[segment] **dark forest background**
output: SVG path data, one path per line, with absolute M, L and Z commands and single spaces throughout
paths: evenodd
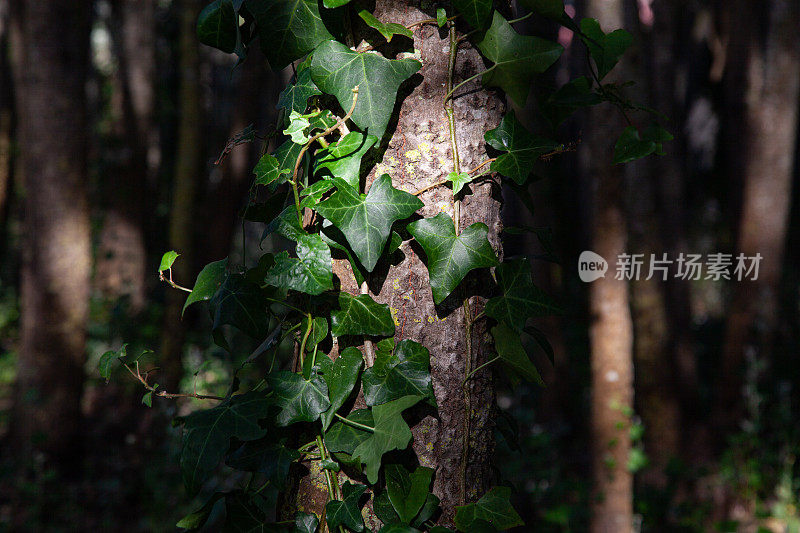
M 38 18 L 38 24 L 20 24 L 17 0 L 0 2 L 0 530 L 171 531 L 179 518 L 194 508 L 183 492 L 177 462 L 179 435 L 169 419 L 197 407 L 192 400 L 141 402 L 143 389 L 123 374 L 106 383 L 96 370 L 100 354 L 129 342 L 130 350 L 155 349 L 161 386 L 169 390 L 223 392 L 236 362 L 212 344 L 203 310 L 191 309 L 180 319 L 183 296 L 158 281 L 160 255 L 171 248 L 181 253 L 172 275 L 189 283 L 204 264 L 258 245 L 260 227 L 237 218 L 251 191 L 252 168 L 266 146 L 259 136 L 275 124 L 277 97 L 293 71 L 270 72 L 257 51 L 236 69 L 232 57 L 198 44 L 194 23 L 203 3 L 193 0 L 123 0 L 41 1 L 24 15 Z M 664 154 L 625 166 L 618 197 L 629 254 L 762 254 L 758 281 L 656 279 L 629 283 L 635 404 L 628 469 L 634 474 L 634 511 L 640 531 L 800 531 L 800 230 L 796 135 L 800 94 L 799 8 L 794 0 L 625 0 L 625 27 L 636 39 L 623 65 L 628 93 L 668 117 L 664 124 L 675 136 Z M 591 468 L 599 447 L 591 443 L 591 325 L 589 286 L 578 279 L 578 254 L 593 247 L 592 176 L 585 158 L 604 150 L 593 131 L 604 115 L 587 112 L 565 124 L 560 139 L 571 148 L 544 165 L 553 179 L 536 181 L 523 196 L 508 194 L 504 224 L 537 230 L 506 235 L 506 254 L 535 257 L 534 282 L 558 299 L 564 314 L 538 323 L 554 347 L 554 364 L 542 351 L 536 361 L 548 387 L 501 388 L 497 403 L 510 416 L 497 419 L 499 475 L 516 487 L 515 504 L 532 531 L 585 531 L 590 525 Z M 584 72 L 586 58 L 571 32 L 532 17 L 517 28 L 557 38 L 568 50 L 546 82 L 555 87 Z M 32 38 L 74 56 L 75 68 L 57 70 L 35 56 Z M 567 12 L 579 18 L 601 0 L 567 1 Z M 229 141 L 252 124 L 258 137 L 231 149 Z M 79 25 L 77 42 L 62 38 L 59 24 Z

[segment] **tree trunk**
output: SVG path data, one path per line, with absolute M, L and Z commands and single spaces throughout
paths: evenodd
M 121 153 L 103 183 L 106 193 L 107 207 L 99 240 L 96 267 L 96 283 L 107 296 L 113 298 L 128 296 L 131 311 L 135 313 L 141 311 L 146 301 L 147 259 L 145 240 L 144 216 L 149 174 L 153 173 L 150 163 L 156 137 L 154 124 L 155 86 L 155 2 L 151 0 L 119 0 L 113 4 L 114 10 L 110 24 L 118 67 L 116 75 L 116 87 L 120 94 L 121 109 L 118 114 Z
M 14 133 L 14 96 L 12 88 L 11 71 L 8 46 L 9 41 L 8 30 L 8 3 L 4 0 L 0 0 L 0 237 L 0 257 L 4 257 L 6 244 L 5 235 L 13 187 L 12 179 L 13 173 L 12 145 Z
M 435 469 L 434 493 L 440 498 L 443 514 L 440 523 L 452 523 L 456 505 L 477 500 L 494 482 L 490 461 L 493 454 L 494 389 L 491 371 L 480 371 L 469 383 L 469 393 L 465 394 L 462 384 L 468 368 L 475 368 L 490 357 L 491 341 L 483 321 L 474 322 L 469 336 L 462 299 L 491 284 L 468 275 L 465 285 L 441 306 L 434 307 L 426 268 L 420 257 L 421 249 L 407 243 L 401 247 L 402 260 L 383 272 L 374 271 L 367 290 L 378 302 L 390 305 L 397 327 L 396 340 L 410 339 L 423 344 L 430 352 L 433 385 L 439 408 L 437 413 L 422 413 L 418 422 L 412 426 L 413 448 L 421 464 Z M 391 174 L 394 186 L 413 193 L 428 185 L 444 180 L 454 166 L 447 115 L 442 103 L 447 90 L 449 36 L 434 26 L 427 25 L 414 28 L 414 48 L 421 51 L 422 69 L 407 87 L 413 90 L 400 107 L 398 123 L 382 161 L 368 177 L 367 184 L 384 172 Z M 461 169 L 471 169 L 486 159 L 484 133 L 498 125 L 505 106 L 497 94 L 482 89 L 478 80 L 459 90 L 454 102 L 455 129 Z M 466 196 L 460 208 L 460 229 L 477 221 L 489 226 L 489 239 L 496 251 L 500 251 L 500 190 L 494 179 L 469 185 L 474 193 Z M 394 2 L 379 0 L 374 13 L 379 19 L 407 25 L 430 18 L 431 14 L 420 10 L 418 2 Z M 419 195 L 426 205 L 419 212 L 429 218 L 442 210 L 454 216 L 454 201 L 449 187 L 438 187 Z M 454 84 L 485 68 L 477 51 L 467 44 L 459 48 L 454 71 Z M 304 509 L 320 512 L 327 496 L 322 485 L 315 483 L 312 475 L 302 480 L 298 497 Z M 335 260 L 334 273 L 342 281 L 342 290 L 355 294 L 363 290 L 356 285 L 348 263 Z M 483 298 L 470 297 L 469 312 L 472 318 L 483 309 Z M 371 515 L 366 526 L 376 528 L 378 519 Z
M 631 445 L 629 432 L 633 397 L 632 329 L 627 281 L 615 279 L 615 264 L 619 255 L 627 252 L 626 216 L 623 205 L 623 177 L 621 167 L 610 165 L 613 141 L 624 126 L 618 112 L 611 113 L 608 109 L 598 109 L 591 112 L 592 136 L 587 139 L 585 152 L 587 173 L 594 179 L 594 190 L 592 250 L 609 261 L 609 270 L 604 277 L 593 282 L 589 287 L 591 367 L 591 412 L 593 488 L 591 531 L 595 533 L 624 533 L 632 530 L 632 476 L 627 467 Z M 588 0 L 588 15 L 598 19 L 605 32 L 623 27 L 623 4 L 621 0 Z
M 737 252 L 749 257 L 762 256 L 757 280 L 732 281 L 733 293 L 726 328 L 716 409 L 717 419 L 725 429 L 734 427 L 742 413 L 742 378 L 745 353 L 751 350 L 760 359 L 768 358 L 777 318 L 778 292 L 787 232 L 795 154 L 800 82 L 800 46 L 794 34 L 794 23 L 799 15 L 796 1 L 776 0 L 755 3 L 741 0 L 732 3 L 729 60 L 731 80 L 743 80 L 739 101 L 729 102 L 733 110 L 741 112 L 742 129 L 735 149 L 740 155 L 739 166 L 743 189 L 737 245 Z
M 176 159 L 170 216 L 169 246 L 182 255 L 172 269 L 174 278 L 180 283 L 191 286 L 194 280 L 193 268 L 194 234 L 192 225 L 197 185 L 202 169 L 201 163 L 202 151 L 202 119 L 203 113 L 199 82 L 199 49 L 195 29 L 198 12 L 198 3 L 194 0 L 180 0 L 179 5 L 180 31 L 179 48 L 180 91 L 178 98 L 180 109 Z M 176 388 L 182 375 L 181 351 L 186 330 L 181 320 L 181 311 L 186 294 L 170 289 L 167 293 L 164 326 L 161 345 L 160 364 L 163 370 L 160 379 L 164 387 Z
M 30 457 L 34 450 L 42 451 L 50 458 L 74 465 L 81 437 L 80 412 L 91 265 L 90 231 L 86 192 L 86 109 L 85 86 L 88 63 L 90 1 L 67 2 L 31 0 L 12 2 L 14 67 L 25 194 L 24 235 L 21 298 L 22 313 L 21 338 L 15 401 L 12 414 L 12 442 L 21 448 L 21 457 Z

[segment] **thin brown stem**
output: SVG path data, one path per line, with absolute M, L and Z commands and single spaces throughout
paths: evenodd
M 123 365 L 133 377 L 137 379 L 147 390 L 157 396 L 169 399 L 180 398 L 192 398 L 204 400 L 213 400 L 224 401 L 223 397 L 212 395 L 207 395 L 192 393 L 169 393 L 165 391 L 157 391 L 155 386 L 150 385 L 147 380 L 149 374 L 155 370 L 155 369 L 146 372 L 144 376 L 141 374 L 137 361 L 135 371 L 127 364 L 123 362 Z

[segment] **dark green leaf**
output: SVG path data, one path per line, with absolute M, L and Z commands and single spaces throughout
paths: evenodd
M 533 36 L 522 36 L 515 31 L 502 15 L 495 11 L 492 23 L 484 38 L 477 46 L 481 53 L 494 64 L 482 77 L 484 85 L 500 87 L 520 106 L 524 106 L 535 75 L 544 72 L 559 58 L 563 51 L 562 45 Z
M 210 305 L 213 312 L 213 329 L 217 330 L 223 325 L 231 325 L 252 338 L 260 340 L 266 337 L 269 332 L 269 316 L 266 302 L 263 297 L 261 289 L 253 283 L 246 280 L 243 275 L 230 273 L 210 301 Z
M 359 500 L 364 493 L 367 487 L 360 484 L 355 484 L 345 481 L 342 487 L 342 494 L 343 500 L 335 500 L 329 501 L 326 505 L 326 517 L 329 529 L 334 530 L 343 525 L 353 531 L 358 532 L 364 531 L 364 525 L 363 518 L 361 514 Z
M 519 333 L 515 331 L 504 323 L 500 323 L 491 330 L 495 343 L 495 347 L 500 358 L 513 372 L 513 376 L 519 376 L 528 381 L 544 386 L 544 382 L 535 366 L 530 360 L 521 343 Z
M 491 0 L 453 0 L 452 5 L 459 12 L 466 22 L 476 29 L 481 30 L 485 29 L 489 26 L 491 14 L 493 9 Z
M 298 158 L 303 146 L 293 143 L 290 139 L 281 145 L 274 153 L 274 155 L 266 154 L 259 160 L 254 170 L 256 177 L 255 184 L 260 185 L 276 185 L 286 182 L 291 176 Z
M 390 42 L 395 34 L 399 34 L 408 37 L 409 39 L 413 38 L 413 33 L 409 29 L 402 25 L 397 23 L 383 23 L 367 10 L 361 10 L 358 14 L 367 25 L 373 28 L 383 35 L 387 42 Z
M 319 524 L 319 521 L 316 515 L 312 513 L 297 512 L 295 515 L 295 530 L 291 533 L 316 533 Z
M 162 272 L 170 269 L 174 262 L 180 254 L 174 251 L 170 251 L 163 254 L 162 258 L 160 263 L 159 272 Z
M 497 281 L 503 293 L 491 299 L 486 303 L 485 313 L 499 322 L 504 322 L 519 331 L 523 329 L 527 320 L 532 317 L 547 316 L 560 313 L 560 309 L 549 296 L 533 284 L 530 265 L 527 258 L 522 257 L 505 262 L 499 265 L 496 270 Z
M 284 251 L 275 256 L 275 265 L 266 273 L 265 282 L 273 286 L 284 289 L 291 289 L 313 295 L 318 295 L 325 291 L 333 288 L 333 279 L 331 253 L 328 246 L 319 234 L 305 234 L 298 237 L 296 249 L 297 258 L 289 257 L 288 252 Z
M 281 93 L 276 107 L 280 109 L 282 108 L 286 110 L 287 115 L 293 111 L 301 113 L 305 112 L 309 97 L 323 94 L 317 87 L 311 79 L 310 70 L 306 68 L 298 71 L 295 81 L 284 89 Z
M 489 145 L 496 149 L 507 153 L 500 155 L 491 165 L 491 170 L 510 178 L 520 185 L 525 183 L 535 163 L 541 155 L 553 151 L 558 145 L 549 139 L 532 135 L 516 118 L 514 113 L 512 109 L 504 115 L 503 119 L 498 127 L 485 133 L 484 138 Z
M 335 41 L 325 41 L 314 52 L 311 68 L 312 79 L 323 92 L 334 95 L 343 109 L 350 110 L 354 96 L 352 91 L 354 87 L 359 86 L 358 100 L 352 118 L 356 125 L 380 139 L 384 134 L 395 104 L 397 93 L 401 84 L 420 69 L 422 64 L 412 59 L 389 60 L 372 53 L 359 53 L 349 49 L 346 45 Z
M 389 499 L 387 491 L 383 491 L 374 498 L 373 503 L 373 509 L 377 517 L 385 524 L 400 523 L 400 517 L 394 509 Z
M 359 177 L 362 158 L 377 141 L 377 137 L 356 132 L 350 132 L 338 141 L 316 152 L 315 173 L 326 168 L 331 175 L 345 180 L 353 189 L 359 190 Z
M 388 305 L 375 302 L 369 295 L 363 294 L 355 296 L 342 292 L 338 297 L 339 309 L 331 312 L 331 332 L 334 337 L 349 335 L 389 336 L 394 335 L 395 325 Z
M 149 391 L 143 395 L 141 402 L 146 406 L 148 407 L 152 407 L 152 403 L 153 391 Z
M 235 396 L 213 408 L 194 412 L 185 418 L 183 442 L 180 461 L 184 482 L 189 493 L 194 494 L 199 490 L 201 485 L 216 467 L 228 449 L 230 439 L 235 437 L 243 441 L 254 440 L 263 436 L 265 432 L 257 422 L 266 416 L 269 402 L 261 392 L 250 392 L 242 395 Z
M 564 120 L 577 110 L 581 108 L 596 105 L 602 102 L 602 98 L 593 91 L 593 85 L 591 79 L 584 76 L 572 80 L 564 85 L 548 96 L 547 100 L 542 104 L 542 112 L 555 130 Z
M 191 530 L 198 529 L 204 525 L 212 511 L 214 506 L 220 499 L 224 497 L 224 493 L 215 492 L 211 499 L 204 504 L 201 508 L 185 516 L 177 522 L 176 527 Z
M 504 530 L 525 524 L 510 503 L 511 489 L 504 487 L 494 487 L 489 491 L 477 502 L 468 504 L 464 506 L 456 507 L 455 524 L 461 531 L 472 531 L 471 526 L 476 520 L 486 521 L 498 530 Z
M 455 533 L 454 531 L 448 528 L 441 526 L 435 526 L 428 531 L 428 533 Z
M 377 483 L 378 475 L 383 454 L 396 449 L 404 449 L 410 441 L 412 436 L 409 427 L 402 417 L 402 412 L 419 402 L 424 397 L 418 396 L 406 396 L 399 399 L 373 407 L 372 412 L 374 420 L 374 430 L 369 437 L 358 445 L 352 454 L 354 458 L 359 458 L 365 466 L 365 473 L 370 483 Z
M 338 357 L 333 363 L 329 372 L 322 375 L 328 387 L 328 392 L 331 405 L 321 416 L 323 430 L 327 430 L 331 423 L 337 410 L 342 407 L 352 392 L 363 364 L 363 358 L 361 352 L 353 347 L 348 347 L 340 353 Z
M 276 417 L 276 421 L 279 426 L 287 426 L 296 422 L 312 422 L 318 419 L 321 413 L 330 407 L 327 384 L 317 375 L 313 375 L 307 380 L 300 375 L 289 371 L 272 372 L 268 377 L 268 382 L 272 391 L 274 391 L 273 403 L 282 409 Z
M 301 454 L 295 450 L 286 446 L 286 438 L 276 442 L 275 437 L 269 436 L 262 439 L 247 442 L 230 454 L 226 460 L 226 464 L 233 468 L 248 472 L 258 472 L 265 475 L 272 485 L 280 489 L 284 488 L 287 480 L 291 463 L 300 458 Z
M 408 225 L 408 230 L 424 249 L 427 257 L 427 265 L 435 303 L 440 304 L 458 285 L 471 269 L 494 266 L 498 263 L 495 254 L 487 238 L 488 230 L 486 224 L 476 223 L 464 229 L 460 235 L 456 235 L 452 218 L 445 213 L 440 213 L 434 217 L 415 221 Z
M 563 0 L 520 0 L 520 4 L 532 11 L 551 18 L 558 18 L 564 13 L 564 5 Z
M 317 317 L 313 319 L 312 328 L 306 343 L 306 349 L 308 352 L 312 352 L 316 346 L 326 338 L 329 332 L 327 320 L 325 317 Z M 300 331 L 305 331 L 308 326 L 308 318 L 304 318 L 301 323 Z
M 526 326 L 524 329 L 525 333 L 530 334 L 533 338 L 546 354 L 551 363 L 555 364 L 555 356 L 553 347 L 543 332 L 537 328 L 530 326 Z
M 351 247 L 365 268 L 371 272 L 380 258 L 395 221 L 407 218 L 424 205 L 416 196 L 394 188 L 387 173 L 374 180 L 367 195 L 359 194 L 357 190 L 340 180 L 336 181 L 337 191 L 328 199 L 317 204 L 317 211 L 324 217 L 332 222 L 342 231 Z
M 294 533 L 291 528 L 281 525 L 267 523 L 270 504 L 262 494 L 251 492 L 235 491 L 227 494 L 225 498 L 226 510 L 226 518 L 223 533 Z
M 98 369 L 100 376 L 108 381 L 112 367 L 117 360 L 127 357 L 127 342 L 117 351 L 108 351 L 101 355 L 98 364 Z
M 632 36 L 626 31 L 622 29 L 618 29 L 608 34 L 603 32 L 598 21 L 591 18 L 583 18 L 580 23 L 580 28 L 583 35 L 581 37 L 597 67 L 599 79 L 604 78 L 614 67 L 633 42 Z
M 199 301 L 207 301 L 211 299 L 218 290 L 225 279 L 228 263 L 228 258 L 207 264 L 200 272 L 197 277 L 194 286 L 183 307 L 183 313 L 189 305 Z
M 385 467 L 386 486 L 389 499 L 402 522 L 407 525 L 411 523 L 420 511 L 427 498 L 434 471 L 433 469 L 419 466 L 413 473 L 409 473 L 402 465 L 392 464 Z
M 344 235 L 330 220 L 323 219 L 322 224 L 323 230 L 321 234 L 325 242 L 333 249 L 340 250 L 346 256 L 351 267 L 358 286 L 361 286 L 366 279 L 367 271 L 356 257 L 354 252 L 350 248 Z
M 369 431 L 360 429 L 340 421 L 332 424 L 325 434 L 325 443 L 330 452 L 340 452 L 352 455 L 359 444 L 368 439 L 371 434 Z M 349 420 L 368 427 L 374 427 L 374 421 L 372 413 L 369 409 L 360 409 L 353 411 L 347 415 L 347 419 Z
M 273 70 L 280 70 L 313 50 L 322 42 L 333 38 L 323 22 L 319 11 L 318 0 L 246 0 L 245 5 L 256 21 L 262 50 Z
M 197 35 L 200 42 L 207 45 L 218 49 L 226 53 L 234 53 L 239 37 L 238 15 L 231 0 L 216 0 L 204 8 L 199 15 L 197 25 Z
M 440 499 L 435 495 L 430 492 L 427 496 L 422 508 L 415 519 L 413 520 L 411 525 L 414 527 L 420 527 L 427 521 L 433 517 L 438 509 L 440 504 Z
M 417 529 L 407 525 L 399 524 L 388 524 L 383 527 L 378 533 L 421 533 L 421 531 Z
M 399 342 L 395 348 L 391 340 L 381 341 L 378 345 L 374 365 L 365 371 L 362 380 L 366 404 L 371 406 L 381 404 L 407 395 L 417 395 L 425 397 L 430 404 L 436 406 L 436 401 L 432 386 L 430 372 L 430 358 L 429 351 L 422 345 L 409 339 Z
M 324 470 L 334 471 L 335 472 L 339 472 L 341 469 L 340 465 L 336 461 L 329 459 L 324 459 L 321 461 L 321 465 Z
M 645 157 L 654 153 L 658 155 L 664 155 L 662 143 L 667 141 L 672 140 L 673 136 L 658 125 L 652 125 L 644 130 L 640 136 L 638 131 L 634 126 L 630 126 L 625 129 L 616 143 L 613 162 L 616 164 L 625 163 Z

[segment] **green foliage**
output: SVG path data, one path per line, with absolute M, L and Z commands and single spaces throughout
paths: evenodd
M 384 58 L 379 42 L 373 51 L 360 53 L 338 39 L 353 16 L 347 0 L 296 0 L 216 0 L 203 9 L 196 25 L 201 42 L 243 58 L 256 37 L 273 70 L 298 62 L 295 79 L 279 96 L 280 119 L 273 134 L 289 136 L 272 153 L 263 155 L 254 169 L 254 185 L 264 185 L 272 197 L 247 206 L 246 219 L 267 224 L 263 236 L 274 234 L 293 243 L 293 250 L 263 252 L 256 266 L 236 265 L 225 259 L 211 263 L 201 270 L 183 308 L 205 301 L 213 319 L 213 341 L 235 356 L 228 338 L 247 337 L 249 355 L 235 373 L 225 399 L 186 393 L 197 400 L 218 399 L 218 405 L 183 416 L 184 433 L 180 464 L 187 491 L 194 496 L 224 462 L 231 469 L 250 473 L 249 481 L 212 494 L 206 503 L 178 523 L 183 528 L 203 528 L 215 506 L 225 501 L 225 531 L 271 531 L 310 533 L 322 527 L 360 532 L 366 529 L 361 511 L 367 489 L 374 495 L 373 506 L 387 533 L 451 531 L 435 524 L 440 502 L 430 491 L 435 470 L 419 466 L 412 471 L 386 460 L 387 453 L 408 449 L 413 434 L 403 415 L 424 401 L 419 413 L 437 408 L 431 373 L 431 355 L 426 347 L 409 338 L 394 344 L 395 324 L 389 305 L 376 302 L 370 294 L 351 294 L 338 288 L 374 281 L 407 235 L 397 226 L 424 206 L 419 198 L 394 187 L 390 174 L 377 175 L 365 194 L 360 182 L 387 144 L 386 133 L 402 87 L 422 66 L 418 60 Z M 513 376 L 541 384 L 541 376 L 526 354 L 520 334 L 528 334 L 552 359 L 554 351 L 540 331 L 527 325 L 527 319 L 557 312 L 554 302 L 533 284 L 527 258 L 499 263 L 485 224 L 476 223 L 462 229 L 461 222 L 443 213 L 408 223 L 407 231 L 424 251 L 434 302 L 440 305 L 473 270 L 495 268 L 496 286 L 484 310 L 498 356 Z M 483 85 L 502 88 L 517 104 L 525 104 L 531 84 L 561 56 L 562 47 L 546 40 L 518 34 L 487 0 L 456 0 L 452 6 L 475 31 L 469 35 L 490 66 L 470 78 L 482 77 Z M 581 22 L 582 38 L 598 70 L 547 94 L 536 94 L 544 124 L 554 129 L 573 111 L 605 100 L 624 109 L 637 109 L 621 96 L 621 86 L 599 84 L 630 45 L 630 35 L 621 31 L 604 34 L 594 20 Z M 564 146 L 526 130 L 511 111 L 497 128 L 485 133 L 485 142 L 501 154 L 479 166 L 509 178 L 522 194 L 534 164 L 543 156 L 564 150 Z M 284 490 L 293 463 L 315 461 L 328 489 L 323 525 L 315 514 L 297 513 L 292 521 L 272 523 L 278 490 Z M 499 531 L 523 524 L 509 502 L 510 488 L 494 487 L 478 501 L 457 508 L 455 522 L 460 531 Z M 670 134 L 656 125 L 639 133 L 634 127 L 624 131 L 615 151 L 615 162 L 625 162 L 661 151 Z M 523 7 L 577 29 L 564 13 L 562 0 L 522 0 Z M 367 10 L 359 10 L 360 19 L 390 42 L 397 35 L 413 37 L 410 28 L 379 20 Z M 470 195 L 467 185 L 481 175 L 453 170 L 448 175 L 455 201 Z M 116 361 L 133 364 L 124 347 L 100 356 L 99 372 L 107 380 Z M 351 263 L 354 280 L 334 279 L 332 248 Z M 338 481 L 341 469 L 362 470 L 369 486 Z M 172 287 L 183 288 L 164 276 L 179 255 L 169 251 L 162 259 L 158 272 Z M 445 28 L 456 15 L 440 7 L 431 23 Z M 150 405 L 153 396 L 173 396 L 148 383 L 143 403 Z M 287 362 L 279 349 L 294 340 L 295 359 Z M 361 391 L 367 410 L 350 408 Z M 366 369 L 364 362 L 374 350 L 374 364 Z
M 398 90 L 401 84 L 421 68 L 421 63 L 412 59 L 389 60 L 375 54 L 355 52 L 343 44 L 335 41 L 326 41 L 315 49 L 311 66 L 312 79 L 323 92 L 334 95 L 343 109 L 349 109 L 352 104 L 354 87 L 359 87 L 359 95 L 352 118 L 355 124 L 377 138 L 382 138 L 386 130 L 396 99 Z
M 434 217 L 415 221 L 408 225 L 408 230 L 423 248 L 427 257 L 426 264 L 429 272 L 434 301 L 439 304 L 457 287 L 469 271 L 477 268 L 494 266 L 498 264 L 496 256 L 487 238 L 488 230 L 487 225 L 480 223 L 473 224 L 457 235 L 452 217 L 444 213 L 440 213 Z
M 485 57 L 495 64 L 483 74 L 483 83 L 488 86 L 501 87 L 520 107 L 525 105 L 531 84 L 535 76 L 545 71 L 557 61 L 563 51 L 562 45 L 536 37 L 519 35 L 499 13 L 495 11 L 491 26 L 477 47 Z
M 395 221 L 407 218 L 424 205 L 421 200 L 410 194 L 392 187 L 390 175 L 384 174 L 374 181 L 367 195 L 359 194 L 357 190 L 340 180 L 336 182 L 337 191 L 329 199 L 317 204 L 317 212 L 329 220 L 343 232 L 350 246 L 367 271 L 372 271 L 381 255 L 389 237 L 392 225 Z
M 509 178 L 521 185 L 525 183 L 533 168 L 534 163 L 544 154 L 552 151 L 557 147 L 556 143 L 548 139 L 533 135 L 517 120 L 513 111 L 509 111 L 503 118 L 502 122 L 497 128 L 487 131 L 484 137 L 486 142 L 495 149 L 505 152 L 491 163 L 491 170 Z

